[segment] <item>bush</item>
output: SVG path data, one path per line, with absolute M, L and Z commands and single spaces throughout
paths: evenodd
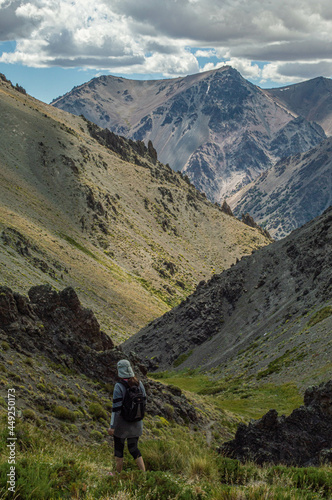
M 67 420 L 73 422 L 76 420 L 77 416 L 78 415 L 74 412 L 65 407 L 61 406 L 56 406 L 53 412 L 55 417 L 61 420 Z
M 36 420 L 36 413 L 31 409 L 24 409 L 22 413 L 24 418 L 31 420 Z
M 96 441 L 100 442 L 103 438 L 103 434 L 100 432 L 96 430 L 92 430 L 90 434 L 90 438 Z
M 164 406 L 164 410 L 169 420 L 173 420 L 174 415 L 174 411 L 175 411 L 173 406 L 167 403 L 165 403 Z
M 321 309 L 313 315 L 307 324 L 308 327 L 311 327 L 318 323 L 322 321 L 331 315 L 332 315 L 332 306 L 327 306 Z
M 89 406 L 88 410 L 94 420 L 98 420 L 103 419 L 107 420 L 108 419 L 108 415 L 107 413 L 100 404 L 101 403 L 91 403 Z

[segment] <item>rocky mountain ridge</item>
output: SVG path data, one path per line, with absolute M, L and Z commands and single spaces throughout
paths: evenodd
M 0 175 L 0 257 L 1 283 L 24 294 L 33 285 L 48 283 L 58 290 L 70 285 L 83 293 L 82 300 L 84 305 L 95 310 L 104 330 L 112 333 L 114 338 L 123 339 L 136 331 L 154 317 L 158 316 L 191 292 L 198 282 L 231 265 L 236 259 L 269 241 L 262 233 L 241 223 L 211 203 L 191 185 L 187 178 L 159 162 L 152 144 L 148 148 L 140 141 L 128 141 L 98 127 L 87 121 L 36 100 L 11 85 L 9 81 L 0 76 L 0 110 L 2 118 L 0 125 L 1 170 Z
M 324 130 L 327 136 L 332 136 L 332 81 L 330 78 L 318 77 L 313 79 L 284 87 L 269 89 L 265 91 L 269 95 L 278 101 L 282 105 L 286 106 L 287 109 L 299 116 L 303 116 L 306 120 L 318 123 Z
M 332 342 L 328 335 L 329 329 L 332 325 L 332 207 L 323 214 L 287 237 L 244 258 L 228 270 L 206 282 L 202 281 L 194 293 L 178 306 L 151 323 L 123 344 L 125 352 L 135 352 L 147 362 L 150 370 L 164 370 L 176 368 L 198 368 L 215 372 L 224 377 L 240 374 L 259 380 L 274 381 L 295 381 L 302 385 L 318 376 L 318 380 L 322 381 L 330 369 L 329 361 L 332 353 Z
M 222 202 L 225 196 L 245 185 L 283 157 L 306 151 L 320 142 L 326 137 L 321 127 L 290 111 L 270 95 L 248 82 L 233 68 L 225 67 L 220 69 L 170 80 L 137 81 L 107 76 L 96 78 L 53 101 L 53 106 L 81 115 L 103 127 L 107 127 L 112 131 L 135 140 L 152 141 L 162 162 L 171 164 L 172 169 L 185 172 L 197 188 L 205 193 L 213 201 Z
M 243 213 L 249 212 L 253 217 L 255 221 L 265 227 L 273 237 L 279 239 L 285 236 L 295 229 L 318 216 L 332 204 L 332 139 L 329 138 L 307 152 L 283 159 L 261 175 L 257 179 L 240 190 L 227 200 L 235 214 L 239 216 Z

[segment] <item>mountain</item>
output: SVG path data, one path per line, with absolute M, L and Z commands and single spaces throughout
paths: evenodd
M 152 141 L 162 162 L 170 164 L 172 168 L 185 172 L 197 188 L 205 193 L 210 200 L 220 202 L 227 195 L 251 181 L 283 157 L 306 151 L 320 142 L 326 137 L 322 128 L 290 111 L 269 94 L 244 79 L 237 71 L 230 67 L 223 68 L 177 79 L 146 81 L 137 81 L 109 76 L 102 76 L 75 88 L 64 96 L 53 100 L 53 106 L 87 118 L 99 125 L 133 140 Z
M 299 229 L 294 231 L 287 237 L 257 251 L 253 255 L 242 258 L 237 264 L 206 282 L 200 283 L 195 292 L 178 306 L 151 323 L 123 344 L 125 352 L 134 352 L 146 361 L 150 370 L 167 370 L 175 368 L 194 368 L 213 373 L 217 380 L 223 377 L 225 385 L 230 378 L 237 377 L 241 380 L 253 380 L 276 383 L 295 382 L 302 386 L 326 380 L 331 371 L 332 345 L 330 334 L 332 323 L 332 206 L 320 216 Z
M 276 99 L 279 104 L 287 107 L 287 109 L 299 116 L 303 116 L 306 120 L 318 123 L 324 130 L 328 137 L 332 135 L 332 79 L 322 77 L 318 77 L 298 84 L 290 85 L 285 87 L 270 89 L 265 92 L 274 99 Z
M 283 238 L 292 231 L 319 215 L 332 204 L 332 138 L 324 141 L 308 152 L 284 159 L 259 176 L 256 180 L 244 187 L 227 200 L 235 215 L 249 212 L 258 224 L 263 225 L 275 239 Z
M 198 282 L 230 266 L 235 260 L 270 241 L 259 230 L 249 227 L 223 212 L 220 207 L 212 204 L 183 177 L 158 161 L 153 147 L 146 148 L 143 143 L 125 140 L 82 119 L 36 100 L 14 87 L 5 77 L 0 76 L 0 149 L 0 274 L 2 284 L 24 294 L 31 286 L 48 283 L 59 290 L 72 285 L 82 297 L 83 306 L 94 310 L 104 330 L 111 332 L 115 340 L 124 339 L 186 297 L 195 287 Z

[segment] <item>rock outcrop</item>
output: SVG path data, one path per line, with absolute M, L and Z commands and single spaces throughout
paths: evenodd
M 28 291 L 29 298 L 14 292 L 9 287 L 0 287 L 0 339 L 18 352 L 33 357 L 37 354 L 42 354 L 57 364 L 83 374 L 92 379 L 107 384 L 114 384 L 117 379 L 116 363 L 125 356 L 121 349 L 117 348 L 109 336 L 100 330 L 99 324 L 94 314 L 91 310 L 83 308 L 74 289 L 70 287 L 58 292 L 49 285 L 34 286 Z M 132 355 L 128 355 L 137 376 L 143 381 L 147 391 L 148 399 L 148 412 L 152 415 L 158 415 L 169 418 L 169 405 L 173 407 L 172 418 L 179 423 L 190 422 L 196 422 L 198 418 L 195 409 L 187 400 L 180 390 L 171 386 L 164 385 L 146 378 L 146 369 L 139 359 Z
M 253 422 L 248 425 L 240 424 L 236 433 L 235 439 L 224 444 L 218 451 L 224 455 L 244 461 L 252 460 L 259 464 L 269 463 L 293 466 L 303 466 L 318 465 L 322 463 L 332 463 L 332 380 L 324 384 L 307 389 L 304 396 L 304 406 L 294 410 L 290 416 L 278 416 L 277 410 L 271 410 L 259 420 Z

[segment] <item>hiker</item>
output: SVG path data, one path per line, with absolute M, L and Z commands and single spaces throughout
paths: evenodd
M 123 466 L 123 455 L 125 439 L 127 439 L 128 450 L 135 460 L 140 470 L 145 471 L 145 465 L 141 454 L 138 448 L 138 440 L 143 431 L 143 421 L 146 398 L 146 393 L 142 382 L 137 379 L 128 360 L 120 360 L 117 364 L 118 375 L 119 379 L 114 388 L 113 397 L 112 416 L 108 434 L 114 438 L 114 446 L 116 466 L 116 472 L 121 473 Z

